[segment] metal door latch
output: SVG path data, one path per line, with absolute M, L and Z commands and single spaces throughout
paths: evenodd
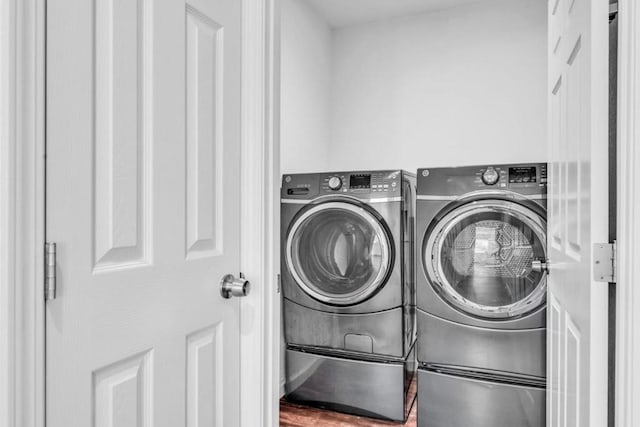
M 250 291 L 250 282 L 245 279 L 241 273 L 240 278 L 236 279 L 233 274 L 226 274 L 222 279 L 220 283 L 220 292 L 222 297 L 226 299 L 233 297 L 243 297 L 248 295 Z

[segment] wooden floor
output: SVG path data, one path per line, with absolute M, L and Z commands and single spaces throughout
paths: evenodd
M 336 412 L 303 406 L 295 404 L 282 400 L 280 404 L 280 427 L 361 427 L 398 426 L 417 427 L 417 421 L 416 414 L 417 408 L 417 402 L 414 403 L 409 416 L 407 422 L 403 424 L 344 414 Z
M 409 412 L 409 415 L 406 423 L 402 423 L 379 420 L 365 417 L 351 415 L 310 407 L 288 402 L 282 398 L 280 402 L 280 427 L 364 427 L 396 426 L 417 427 L 417 398 L 415 398 L 417 391 L 417 385 L 415 377 L 409 388 L 409 401 L 413 401 L 413 405 Z

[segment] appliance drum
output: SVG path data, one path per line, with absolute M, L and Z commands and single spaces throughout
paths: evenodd
M 546 273 L 532 270 L 532 261 L 546 260 L 546 224 L 543 218 L 531 210 L 517 203 L 501 200 L 483 200 L 462 205 L 445 215 L 426 236 L 423 249 L 423 264 L 431 283 L 442 298 L 462 312 L 483 318 L 496 319 L 515 318 L 540 308 L 546 301 Z
M 337 305 L 349 305 L 356 304 L 365 300 L 384 284 L 392 265 L 393 251 L 392 244 L 382 220 L 363 207 L 349 202 L 333 201 L 318 204 L 303 212 L 294 222 L 288 232 L 285 255 L 287 264 L 296 282 L 308 295 L 322 302 Z

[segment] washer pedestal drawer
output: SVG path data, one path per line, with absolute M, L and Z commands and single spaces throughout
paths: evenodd
M 483 370 L 493 370 L 544 378 L 546 374 L 546 328 L 518 330 L 479 328 L 449 321 L 418 310 L 417 318 L 418 324 L 418 361 L 422 363 L 471 367 Z
M 418 374 L 418 427 L 545 427 L 546 397 L 546 390 L 542 388 L 476 379 L 419 369 Z
M 354 351 L 371 354 L 401 358 L 406 355 L 413 339 L 408 335 L 412 332 L 405 330 L 406 318 L 413 315 L 401 306 L 393 309 L 374 313 L 352 314 L 342 314 L 313 310 L 290 301 L 285 298 L 283 303 L 284 319 L 284 333 L 287 344 L 297 346 L 322 347 L 339 350 Z
M 410 387 L 415 375 L 415 354 L 413 349 L 405 359 L 382 361 L 350 359 L 326 354 L 316 354 L 289 348 L 286 352 L 286 398 L 290 401 L 362 416 L 399 421 L 405 421 L 411 408 L 415 395 L 415 387 Z

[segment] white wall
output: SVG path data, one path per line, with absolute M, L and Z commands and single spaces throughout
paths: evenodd
M 440 11 L 334 30 L 331 138 L 329 170 L 401 168 L 412 170 L 420 167 L 546 160 L 546 0 L 492 0 Z
M 329 110 L 331 75 L 332 35 L 330 27 L 316 11 L 306 2 L 299 0 L 281 0 L 281 118 L 281 168 L 283 173 L 322 171 L 327 169 L 330 131 Z

